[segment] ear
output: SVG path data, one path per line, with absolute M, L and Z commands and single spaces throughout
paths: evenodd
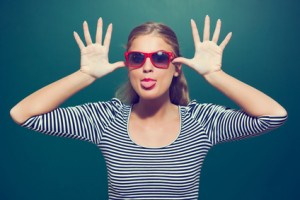
M 174 77 L 178 77 L 180 75 L 182 67 L 182 64 L 176 64 L 175 67 Z

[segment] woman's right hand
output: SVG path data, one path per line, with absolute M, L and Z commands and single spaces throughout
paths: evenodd
M 102 35 L 103 23 L 102 18 L 99 18 L 97 25 L 96 37 L 96 41 L 94 44 L 92 41 L 86 20 L 83 24 L 83 28 L 86 45 L 83 42 L 77 32 L 74 32 L 74 36 L 77 43 L 80 49 L 81 55 L 81 62 L 80 71 L 89 75 L 95 78 L 99 78 L 113 71 L 118 68 L 125 66 L 125 62 L 121 61 L 113 63 L 109 63 L 108 55 L 110 43 L 112 32 L 112 24 L 109 24 L 102 46 Z

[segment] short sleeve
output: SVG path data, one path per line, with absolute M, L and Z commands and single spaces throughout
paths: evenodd
M 102 137 L 103 132 L 115 118 L 121 110 L 123 104 L 118 99 L 114 98 L 112 100 L 105 102 L 87 103 L 82 105 L 71 107 L 62 108 L 58 108 L 48 113 L 32 117 L 22 124 L 22 126 L 36 131 L 44 133 L 48 135 L 58 136 L 71 138 L 78 139 L 91 142 L 98 145 Z
M 236 140 L 258 135 L 267 132 L 280 126 L 287 120 L 287 116 L 268 116 L 254 117 L 249 115 L 241 110 L 237 110 L 228 108 L 223 106 L 211 104 L 198 104 L 195 100 L 188 104 L 188 111 L 191 117 L 198 121 L 199 125 L 204 129 L 207 134 L 209 139 L 213 145 L 222 142 Z

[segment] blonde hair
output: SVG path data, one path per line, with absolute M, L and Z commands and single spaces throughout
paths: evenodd
M 176 34 L 174 32 L 171 28 L 161 23 L 149 22 L 140 25 L 133 29 L 129 35 L 126 47 L 126 52 L 130 48 L 135 38 L 142 35 L 155 34 L 161 36 L 165 41 L 168 44 L 173 48 L 174 53 L 176 57 L 180 57 L 179 45 Z M 188 89 L 186 80 L 182 70 L 181 70 L 178 77 L 173 77 L 169 90 L 170 99 L 173 104 L 180 105 L 187 105 L 190 101 Z M 115 96 L 119 99 L 124 103 L 129 104 L 134 104 L 139 101 L 139 97 L 133 88 L 130 82 L 128 81 L 124 84 L 116 91 Z

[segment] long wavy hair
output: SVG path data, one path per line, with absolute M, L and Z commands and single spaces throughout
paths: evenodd
M 134 39 L 139 36 L 153 34 L 160 36 L 165 42 L 171 46 L 176 57 L 182 56 L 180 54 L 179 45 L 176 34 L 174 32 L 171 28 L 161 23 L 151 22 L 147 22 L 134 28 L 129 34 L 127 43 L 126 48 L 126 52 L 130 48 Z M 183 106 L 188 104 L 190 100 L 188 91 L 187 82 L 182 70 L 181 69 L 178 76 L 173 78 L 169 90 L 170 99 L 173 104 L 179 105 L 183 105 Z M 139 97 L 133 88 L 129 80 L 118 89 L 114 95 L 124 103 L 129 104 L 134 104 L 139 101 Z

